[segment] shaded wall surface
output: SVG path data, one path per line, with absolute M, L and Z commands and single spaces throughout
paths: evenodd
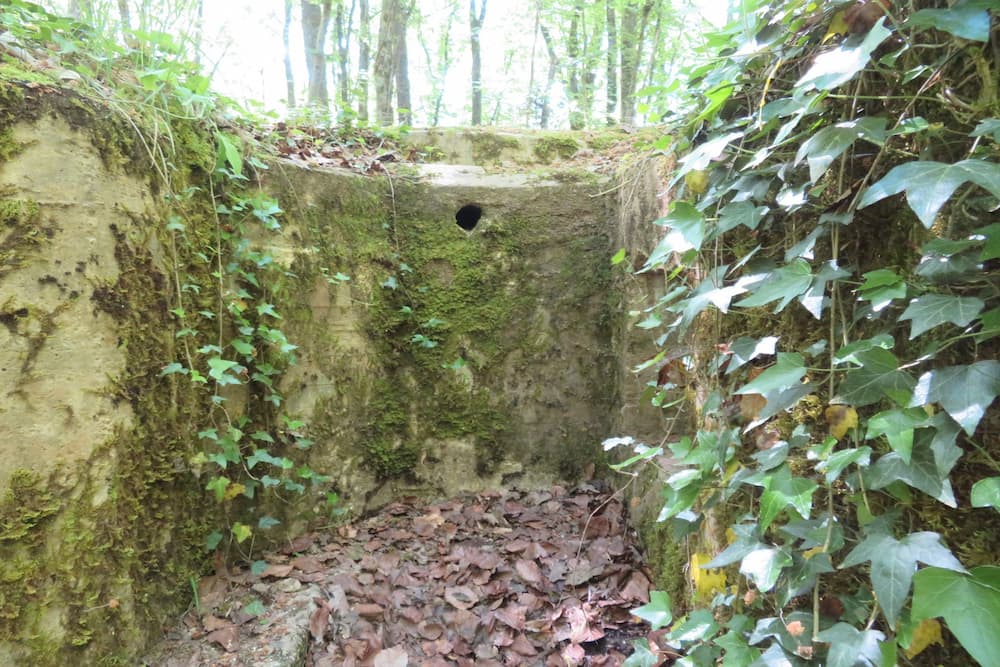
M 270 291 L 299 359 L 280 379 L 285 411 L 302 419 L 315 443 L 306 460 L 354 512 L 373 510 L 401 494 L 442 495 L 514 484 L 534 485 L 574 479 L 600 464 L 600 441 L 622 424 L 624 373 L 618 350 L 630 333 L 622 328 L 629 298 L 620 293 L 609 259 L 622 242 L 620 205 L 611 180 L 583 168 L 492 172 L 473 165 L 402 165 L 374 177 L 272 163 L 254 186 L 280 202 L 282 232 L 254 239 L 284 270 Z M 181 357 L 171 288 L 190 267 L 177 267 L 165 224 L 172 212 L 131 124 L 106 108 L 70 94 L 3 82 L 0 165 L 0 559 L 0 664 L 51 664 L 132 655 L 190 600 L 190 580 L 205 569 L 204 536 L 221 517 L 196 463 L 209 395 L 184 379 L 160 371 Z M 177 163 L 178 179 L 210 173 L 215 158 L 210 142 L 191 129 L 192 154 Z M 301 503 L 285 509 L 283 528 L 292 533 L 323 517 L 324 507 Z M 233 415 L 258 409 L 252 392 L 229 395 Z

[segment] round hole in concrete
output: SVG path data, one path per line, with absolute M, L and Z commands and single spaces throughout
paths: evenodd
M 477 225 L 482 215 L 482 209 L 479 205 L 473 204 L 468 204 L 461 207 L 455 214 L 456 224 L 465 231 L 472 231 Z

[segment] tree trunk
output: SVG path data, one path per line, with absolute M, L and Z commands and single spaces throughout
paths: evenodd
M 393 102 L 394 82 L 399 66 L 401 43 L 405 40 L 408 15 L 408 4 L 402 0 L 383 0 L 382 10 L 380 20 L 378 45 L 376 51 L 373 70 L 376 100 L 376 116 L 379 123 L 387 126 L 393 124 Z
M 451 28 L 458 12 L 458 5 L 452 0 L 449 4 L 449 13 L 437 46 L 437 61 L 433 55 L 426 39 L 420 38 L 420 44 L 424 52 L 432 88 L 431 93 L 432 104 L 429 125 L 435 128 L 439 123 L 443 105 L 444 85 L 451 62 Z
M 582 129 L 583 124 L 580 112 L 581 92 L 580 86 L 582 58 L 581 60 L 580 33 L 583 9 L 581 1 L 577 0 L 575 3 L 568 33 L 567 44 L 566 91 L 570 106 L 569 120 L 571 129 L 576 130 Z
M 329 110 L 325 45 L 330 18 L 331 0 L 323 0 L 319 4 L 305 0 L 301 1 L 303 37 L 308 77 L 308 105 Z
M 204 34 L 204 0 L 196 0 L 196 19 L 195 32 L 193 38 L 194 60 L 197 65 L 202 65 L 203 36 Z
M 616 114 L 618 98 L 618 84 L 617 69 L 618 55 L 617 20 L 615 8 L 615 0 L 606 0 L 606 26 L 607 40 L 606 63 L 606 123 L 613 126 L 616 121 Z
M 471 78 L 472 90 L 472 126 L 482 125 L 482 88 L 480 32 L 485 18 L 487 0 L 480 0 L 481 4 L 477 12 L 476 0 L 470 0 L 470 29 L 471 35 L 470 42 L 472 54 L 472 74 Z
M 644 37 L 645 26 L 653 6 L 653 0 L 646 0 L 640 8 L 639 0 L 627 0 L 623 13 L 621 29 L 621 47 L 620 60 L 621 64 L 620 93 L 621 99 L 620 120 L 623 125 L 632 125 L 635 120 L 635 95 L 640 53 Z
M 343 0 L 338 0 L 335 21 L 335 35 L 337 51 L 337 60 L 338 104 L 345 108 L 349 107 L 351 98 L 350 73 L 350 39 L 356 2 L 352 0 L 349 12 L 345 12 L 345 4 Z
M 131 15 L 128 0 L 119 0 L 117 1 L 121 22 L 121 26 L 122 34 L 125 39 L 126 43 L 131 39 L 128 34 L 131 29 Z
M 370 46 L 370 27 L 369 4 L 368 0 L 359 0 L 359 53 L 357 89 L 358 103 L 357 113 L 359 120 L 366 122 L 369 118 L 368 108 L 369 90 Z
M 284 64 L 286 84 L 286 104 L 291 109 L 296 108 L 296 97 L 294 77 L 291 58 L 290 41 L 290 29 L 293 13 L 293 0 L 285 0 L 285 7 L 283 29 L 282 35 L 284 51 Z
M 413 118 L 408 67 L 408 51 L 404 32 L 404 37 L 398 45 L 398 51 L 396 75 L 398 122 L 402 125 L 412 125 Z
M 542 98 L 542 104 L 540 116 L 540 126 L 543 130 L 547 128 L 551 111 L 551 106 L 550 102 L 551 92 L 559 67 L 559 61 L 557 53 L 554 46 L 554 43 L 548 30 L 544 25 L 540 25 L 540 30 L 545 42 L 549 58 L 549 67 L 547 75 L 546 83 Z

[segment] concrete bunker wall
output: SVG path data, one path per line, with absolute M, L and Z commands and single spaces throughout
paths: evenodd
M 610 180 L 586 173 L 496 174 L 471 166 L 399 166 L 388 175 L 368 176 L 273 163 L 259 184 L 284 207 L 282 235 L 260 239 L 286 271 L 272 296 L 301 358 L 281 379 L 288 410 L 309 422 L 313 468 L 329 474 L 351 510 L 365 512 L 405 493 L 440 495 L 516 483 L 528 486 L 575 478 L 600 461 L 600 441 L 613 430 L 621 402 L 622 368 L 617 357 L 624 311 L 609 261 L 617 245 L 618 209 Z M 218 516 L 193 459 L 202 446 L 197 435 L 209 396 L 161 370 L 179 356 L 172 309 L 168 214 L 129 122 L 70 94 L 3 84 L 3 159 L 0 166 L 0 365 L 3 374 L 0 455 L 0 664 L 47 664 L 134 654 L 189 598 L 189 581 L 206 563 L 201 543 Z M 192 132 L 196 152 L 184 169 L 210 172 L 215 150 Z M 316 517 L 322 507 L 288 508 L 284 527 L 292 533 Z M 235 409 L 254 410 L 253 396 L 232 396 Z

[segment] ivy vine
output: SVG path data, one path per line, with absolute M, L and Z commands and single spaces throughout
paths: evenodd
M 697 384 L 694 434 L 653 446 L 619 438 L 606 444 L 636 449 L 626 465 L 649 464 L 664 450 L 671 453 L 659 519 L 680 539 L 725 524 L 719 553 L 691 559 L 692 577 L 709 586 L 710 605 L 694 608 L 659 591 L 635 613 L 663 631 L 660 644 L 640 641 L 627 665 L 659 665 L 668 653 L 683 655 L 678 665 L 906 665 L 943 640 L 940 620 L 979 664 L 995 664 L 1000 651 L 1000 572 L 994 553 L 956 549 L 941 526 L 953 525 L 962 510 L 962 521 L 995 526 L 1000 503 L 997 417 L 990 407 L 1000 390 L 1000 264 L 1000 132 L 998 2 L 962 0 L 948 7 L 929 2 L 744 2 L 736 21 L 710 37 L 707 63 L 689 71 L 690 109 L 660 148 L 677 157 L 676 200 L 658 224 L 663 238 L 640 271 L 666 274 L 669 288 L 638 325 L 658 332 L 662 351 L 639 368 L 675 364 L 656 384 L 654 404 L 673 407 L 678 390 Z M 961 649 L 937 647 L 957 660 Z M 672 349 L 692 350 L 678 361 Z

